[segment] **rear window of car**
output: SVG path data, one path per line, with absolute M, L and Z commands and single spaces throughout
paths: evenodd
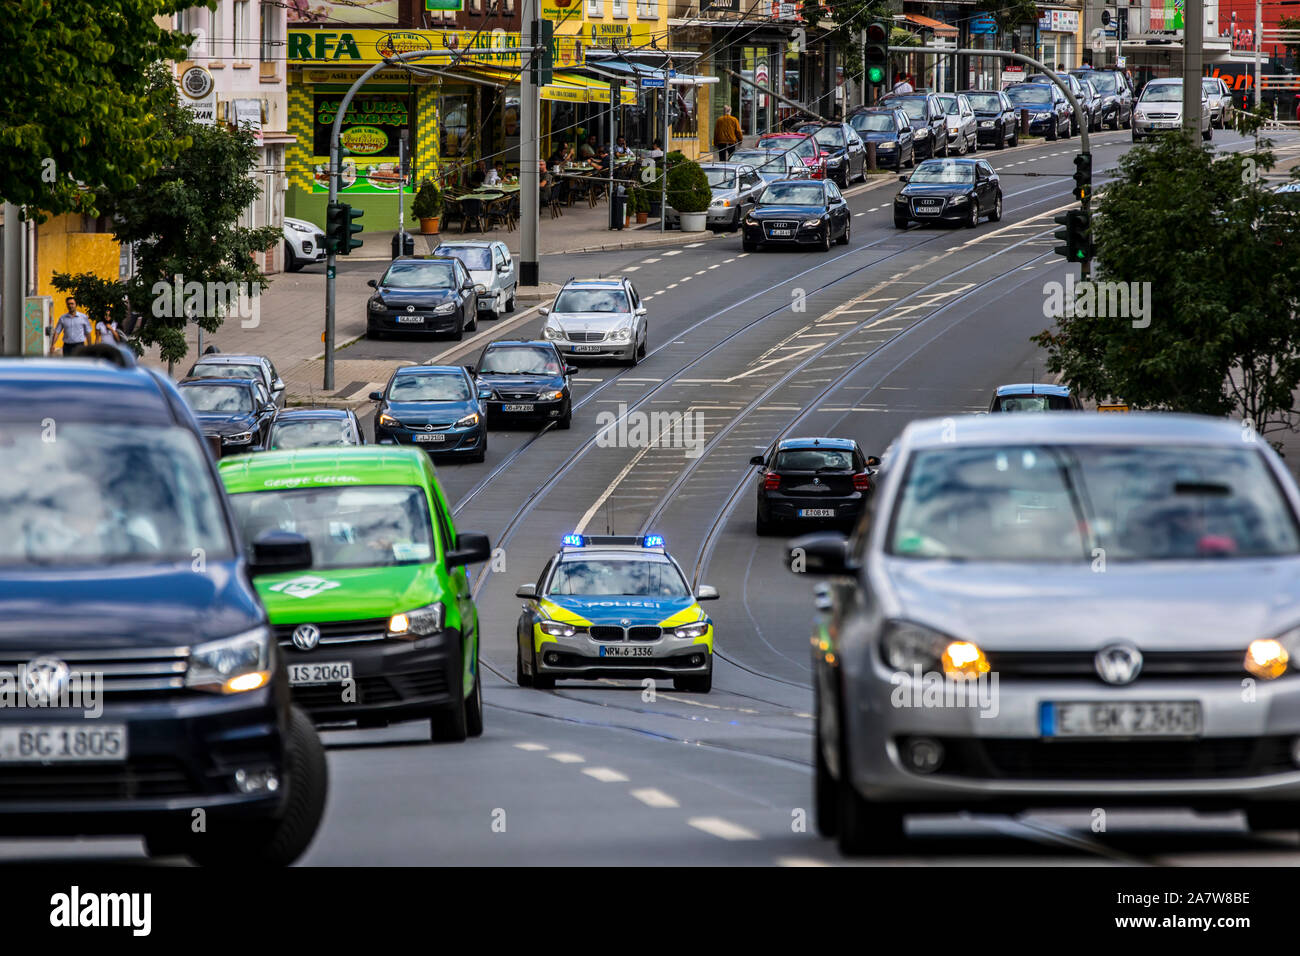
M 434 253 L 440 256 L 449 256 L 459 259 L 466 268 L 472 271 L 490 271 L 492 267 L 491 249 L 484 247 L 450 246 L 440 246 Z
M 779 451 L 774 459 L 773 470 L 780 472 L 791 471 L 846 471 L 854 468 L 854 457 L 851 450 L 841 449 L 809 448 L 811 449 L 790 449 Z
M 261 367 L 249 364 L 198 363 L 191 370 L 188 377 L 242 379 L 259 379 L 264 376 Z
M 1055 395 L 1006 395 L 998 397 L 996 410 L 1004 412 L 1043 412 L 1057 410 L 1070 410 L 1074 407 L 1068 397 Z
M 326 447 L 352 444 L 352 429 L 349 422 L 338 419 L 317 419 L 315 420 L 293 420 L 276 423 L 272 428 L 268 445 L 270 450 L 285 450 L 315 447 Z

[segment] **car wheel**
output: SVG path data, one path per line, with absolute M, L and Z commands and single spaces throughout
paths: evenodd
M 829 223 L 827 223 L 821 245 L 821 251 L 825 252 L 829 252 L 832 246 L 832 232 L 833 226 Z
M 980 217 L 978 200 L 972 200 L 970 203 L 970 208 L 964 224 L 967 228 L 977 228 Z
M 1211 141 L 1213 133 L 1212 128 L 1208 126 L 1201 134 L 1204 141 Z
M 1059 134 L 1059 123 L 1052 123 L 1046 138 L 1049 141 L 1057 141 Z
M 853 773 L 846 736 L 847 728 L 844 722 L 844 710 L 841 702 L 839 712 L 839 755 L 840 777 L 836 786 L 836 822 L 839 850 L 843 855 L 852 856 L 895 849 L 903 842 L 903 812 L 897 805 L 869 803 L 858 794 L 852 783 Z
M 998 222 L 1002 217 L 1002 210 L 1003 200 L 1000 191 L 997 195 L 993 211 L 989 215 L 989 222 Z
M 712 684 L 712 664 L 706 674 L 702 675 L 673 678 L 673 685 L 675 690 L 684 692 L 701 693 L 710 693 Z
M 459 653 L 456 657 L 456 665 L 453 671 L 453 682 L 456 686 L 453 702 L 434 710 L 430 717 L 431 738 L 433 742 L 457 742 L 464 741 L 468 733 L 467 718 L 467 702 L 461 687 L 463 669 Z
M 505 310 L 508 313 L 513 313 L 516 308 L 517 286 L 516 287 L 512 287 L 510 296 L 507 302 Z
M 910 220 L 896 216 L 894 218 L 894 224 L 897 229 L 907 229 Z
M 756 531 L 758 536 L 766 536 L 773 533 L 774 529 L 774 523 L 763 516 L 761 509 L 756 508 Z
M 1123 124 L 1123 128 L 1129 129 L 1132 127 L 1133 115 L 1131 109 Z
M 453 341 L 462 341 L 464 336 L 465 328 L 464 318 L 462 317 L 460 321 L 457 324 L 456 330 L 452 333 L 451 337 Z
M 541 674 L 537 666 L 537 658 L 535 650 L 533 656 L 533 663 L 532 686 L 537 689 L 554 689 L 556 681 L 555 677 Z
M 465 330 L 470 332 L 477 331 L 478 327 L 477 322 L 478 324 L 477 305 L 476 307 L 473 317 L 466 326 Z
M 850 241 L 850 236 L 851 220 L 846 220 L 843 235 L 837 240 L 840 245 L 848 245 Z
M 309 717 L 298 707 L 290 709 L 286 756 L 288 771 L 288 792 L 282 815 L 279 819 L 252 822 L 235 829 L 218 827 L 211 833 L 191 833 L 186 819 L 183 833 L 174 838 L 169 834 L 151 834 L 145 838 L 150 854 L 181 851 L 196 863 L 211 866 L 244 866 L 249 865 L 286 866 L 298 859 L 311 843 L 323 815 L 328 787 L 328 770 L 324 749 Z
M 285 243 L 285 271 L 291 273 L 300 271 L 304 264 L 297 258 L 291 245 Z
M 896 160 L 894 167 L 894 171 L 900 174 L 904 164 L 901 148 L 897 152 Z M 864 165 L 864 179 L 866 175 Z
M 814 677 L 815 699 L 815 729 L 813 741 L 815 770 L 814 787 L 814 824 L 818 834 L 824 838 L 834 838 L 838 832 L 838 797 L 837 784 L 825 759 L 822 741 L 822 715 L 823 703 L 818 680 Z
M 958 155 L 961 156 L 966 154 L 967 150 L 967 142 L 965 136 L 959 136 L 958 145 Z
M 532 687 L 534 680 L 533 675 L 525 672 L 523 667 L 522 656 L 522 648 L 519 646 L 517 637 L 516 644 L 516 682 L 519 687 Z
M 465 704 L 467 733 L 471 737 L 478 737 L 482 735 L 483 729 L 483 714 L 481 684 L 481 667 L 476 667 L 474 685 L 471 695 Z
M 1011 138 L 1010 143 L 1010 147 L 1014 148 L 1018 147 L 1019 143 L 1019 134 L 1018 130 Z
M 639 358 L 643 359 L 646 357 L 648 350 L 648 328 L 646 334 L 642 340 L 637 353 Z

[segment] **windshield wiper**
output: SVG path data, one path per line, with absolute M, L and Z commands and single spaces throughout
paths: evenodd
M 1089 519 L 1090 512 L 1084 505 L 1084 497 L 1075 481 L 1074 470 L 1064 451 L 1049 446 L 1046 450 L 1056 459 L 1058 470 L 1066 490 L 1081 531 L 1086 531 L 1085 560 L 1093 557 L 1098 548 L 1092 523 Z

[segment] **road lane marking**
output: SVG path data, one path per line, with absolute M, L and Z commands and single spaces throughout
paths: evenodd
M 641 788 L 630 791 L 630 795 L 649 806 L 657 808 L 674 808 L 679 807 L 678 801 L 671 796 L 655 788 Z
M 514 745 L 517 749 L 525 751 L 545 751 L 550 749 L 545 745 L 529 742 L 521 742 Z
M 624 267 L 623 272 L 629 272 L 638 271 L 639 266 L 633 266 L 629 267 Z
M 601 767 L 585 768 L 582 773 L 595 779 L 601 782 L 626 782 L 629 777 L 617 771 L 610 768 Z
M 758 834 L 746 828 L 717 817 L 694 817 L 687 821 L 690 826 L 710 834 L 729 841 L 746 840 L 759 840 Z
M 827 867 L 832 865 L 828 862 L 807 857 L 779 857 L 777 860 L 777 865 L 785 867 Z
M 668 251 L 661 254 L 666 257 L 669 256 L 675 256 L 681 254 L 681 250 L 671 250 L 673 251 Z
M 578 763 L 585 762 L 585 758 L 576 754 L 564 752 L 549 754 L 549 758 L 562 763 Z

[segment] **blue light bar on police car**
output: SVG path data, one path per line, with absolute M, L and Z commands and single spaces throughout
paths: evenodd
M 563 536 L 562 541 L 562 546 L 575 547 L 584 547 L 584 539 L 582 535 L 577 533 L 571 533 Z
M 665 546 L 663 535 L 653 534 L 647 534 L 643 540 L 643 547 L 650 548 L 661 548 Z

